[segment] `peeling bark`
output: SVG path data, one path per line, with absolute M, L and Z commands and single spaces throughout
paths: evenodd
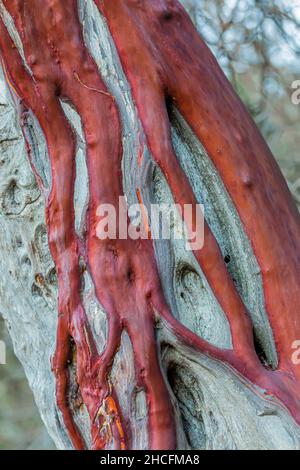
M 0 46 L 6 91 L 1 98 L 1 150 L 4 171 L 1 176 L 1 270 L 0 285 L 1 309 L 9 325 L 17 354 L 21 359 L 48 430 L 60 448 L 124 449 L 225 448 L 299 448 L 299 367 L 292 362 L 293 343 L 300 338 L 298 278 L 299 274 L 299 215 L 271 153 L 181 5 L 175 0 L 136 1 L 132 0 L 77 1 L 3 0 L 0 4 Z M 206 210 L 205 241 L 203 249 L 192 252 L 185 251 L 183 241 L 121 240 L 99 240 L 96 234 L 98 206 L 106 202 L 118 207 L 119 197 L 125 194 L 129 203 L 175 202 L 181 206 L 203 202 Z M 194 219 L 188 230 L 196 228 Z

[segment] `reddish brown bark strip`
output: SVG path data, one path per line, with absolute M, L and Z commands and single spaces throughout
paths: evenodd
M 300 424 L 299 371 L 290 361 L 291 343 L 300 336 L 298 279 L 299 275 L 299 217 L 282 177 L 265 143 L 186 14 L 175 0 L 136 1 L 132 0 L 95 1 L 107 20 L 133 94 L 152 155 L 164 173 L 178 204 L 197 203 L 191 187 L 178 163 L 172 147 L 166 100 L 172 99 L 209 153 L 239 213 L 262 270 L 268 315 L 273 329 L 280 358 L 279 370 L 273 372 L 265 369 L 260 363 L 254 350 L 251 321 L 228 273 L 219 248 L 210 229 L 206 226 L 204 249 L 194 253 L 229 320 L 233 339 L 233 351 L 223 351 L 211 346 L 181 325 L 173 318 L 164 299 L 156 266 L 151 240 L 122 240 L 100 241 L 96 235 L 96 212 L 100 203 L 117 204 L 122 193 L 121 162 L 122 153 L 120 120 L 114 99 L 108 92 L 96 66 L 85 48 L 78 18 L 76 1 L 6 0 L 5 5 L 12 16 L 23 43 L 26 60 L 32 71 L 32 78 L 28 73 L 1 20 L 0 25 L 0 48 L 11 86 L 22 100 L 24 107 L 30 109 L 38 119 L 46 138 L 51 162 L 53 185 L 47 204 L 47 222 L 51 252 L 57 268 L 59 284 L 59 313 L 56 350 L 53 367 L 57 382 L 57 400 L 72 442 L 77 449 L 85 445 L 74 423 L 68 401 L 68 362 L 71 350 L 70 341 L 74 340 L 76 346 L 77 378 L 83 400 L 90 415 L 94 449 L 103 449 L 113 435 L 115 448 L 130 447 L 130 429 L 125 429 L 120 409 L 110 383 L 110 371 L 123 329 L 127 330 L 134 349 L 137 384 L 145 389 L 148 401 L 150 449 L 172 449 L 176 447 L 176 436 L 173 412 L 157 355 L 153 315 L 156 311 L 167 319 L 178 338 L 192 348 L 225 362 L 256 384 L 278 397 Z M 73 133 L 60 106 L 59 98 L 66 98 L 72 102 L 81 117 L 87 145 L 87 160 L 90 183 L 90 196 L 86 238 L 82 244 L 75 235 L 73 201 L 75 169 L 75 145 Z M 97 297 L 108 313 L 109 331 L 106 349 L 102 355 L 98 355 L 80 298 L 79 256 L 82 252 L 94 280 Z
M 114 413 L 113 428 L 110 432 L 114 437 L 114 443 L 117 448 L 124 448 L 125 431 L 119 427 L 121 422 L 116 401 L 110 396 L 109 373 L 120 340 L 122 328 L 126 328 L 132 341 L 136 359 L 137 385 L 145 388 L 148 398 L 149 414 L 150 444 L 152 448 L 174 448 L 176 444 L 172 410 L 164 380 L 161 374 L 157 355 L 152 310 L 149 300 L 153 286 L 158 280 L 151 244 L 128 241 L 100 241 L 96 235 L 96 212 L 100 203 L 111 203 L 117 206 L 122 190 L 120 161 L 122 153 L 119 117 L 113 99 L 109 96 L 96 67 L 85 48 L 77 15 L 76 1 L 43 3 L 43 16 L 40 9 L 41 2 L 34 0 L 28 2 L 5 2 L 7 8 L 13 17 L 22 40 L 26 59 L 33 72 L 33 79 L 27 74 L 17 50 L 13 45 L 4 26 L 1 21 L 1 49 L 11 81 L 24 103 L 37 117 L 46 137 L 51 161 L 53 183 L 50 197 L 47 203 L 47 222 L 51 252 L 57 268 L 59 285 L 59 315 L 56 352 L 53 365 L 57 380 L 57 400 L 75 448 L 83 448 L 84 444 L 73 422 L 67 399 L 67 368 L 70 351 L 70 338 L 75 341 L 77 352 L 77 378 L 82 396 L 91 417 L 94 449 L 104 448 L 109 435 L 101 436 L 101 430 L 106 429 L 102 404 L 108 415 Z M 74 185 L 74 162 L 75 154 L 74 137 L 58 101 L 59 97 L 69 98 L 81 116 L 87 145 L 87 156 L 90 181 L 90 198 L 88 224 L 88 235 L 83 249 L 94 281 L 97 296 L 109 315 L 109 335 L 106 349 L 102 356 L 98 357 L 79 295 L 79 258 L 80 246 L 75 234 L 73 201 Z M 142 273 L 139 263 L 144 258 Z M 130 281 L 128 274 L 130 270 L 133 274 Z M 149 281 L 144 275 L 149 272 Z
M 204 250 L 195 254 L 230 322 L 235 352 L 241 360 L 238 370 L 243 370 L 243 361 L 247 364 L 243 374 L 258 384 L 265 385 L 281 398 L 285 395 L 284 388 L 294 390 L 283 399 L 293 412 L 295 417 L 299 420 L 299 401 L 291 375 L 298 379 L 300 369 L 291 362 L 291 345 L 300 335 L 299 307 L 300 299 L 298 286 L 299 270 L 299 251 L 300 237 L 298 212 L 276 163 L 255 125 L 182 7 L 175 0 L 156 0 L 149 2 L 95 0 L 97 5 L 107 19 L 121 58 L 123 66 L 130 83 L 152 154 L 166 176 L 175 198 L 180 203 L 195 203 L 195 198 L 187 181 L 177 162 L 172 148 L 166 102 L 172 100 L 190 125 L 212 159 L 240 215 L 262 271 L 266 301 L 266 307 L 274 334 L 280 361 L 279 370 L 272 375 L 272 379 L 257 365 L 244 308 L 239 300 L 235 289 L 226 272 L 219 250 L 211 233 L 207 227 Z M 277 380 L 284 384 L 278 388 Z

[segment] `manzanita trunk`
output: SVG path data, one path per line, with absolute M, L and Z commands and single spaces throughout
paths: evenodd
M 300 368 L 295 351 L 300 339 L 300 218 L 271 152 L 182 6 L 177 0 L 4 0 L 0 3 L 0 45 L 3 73 L 11 92 L 2 95 L 3 171 L 1 178 L 1 253 L 1 308 L 10 326 L 16 352 L 22 360 L 44 420 L 58 446 L 95 449 L 256 448 L 298 448 L 300 436 Z M 204 248 L 186 252 L 183 241 L 143 239 L 100 239 L 97 235 L 98 207 L 108 203 L 119 209 L 119 198 L 126 194 L 128 204 L 175 203 L 179 206 L 205 204 Z M 24 166 L 30 181 L 29 161 L 37 183 L 24 184 Z M 195 232 L 195 210 L 188 231 Z M 57 296 L 57 328 L 53 316 Z M 43 224 L 43 200 L 47 233 Z M 23 153 L 25 141 L 28 161 Z

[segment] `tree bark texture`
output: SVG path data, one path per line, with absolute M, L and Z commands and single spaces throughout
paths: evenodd
M 181 4 L 174 0 L 66 0 L 4 0 L 0 2 L 1 98 L 1 164 L 0 187 L 1 232 L 0 303 L 13 339 L 15 351 L 22 363 L 45 423 L 58 448 L 95 449 L 158 449 L 299 448 L 300 399 L 300 369 L 293 357 L 293 346 L 300 338 L 299 254 L 300 236 L 299 215 L 274 158 L 249 115 L 199 35 Z M 121 195 L 126 195 L 128 204 L 150 203 L 204 204 L 206 220 L 204 248 L 187 252 L 183 240 L 99 240 L 96 234 L 98 206 L 109 203 L 117 207 Z M 194 218 L 188 231 L 196 227 Z

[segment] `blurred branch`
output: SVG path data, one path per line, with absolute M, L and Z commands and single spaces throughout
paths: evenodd
M 214 53 L 221 66 L 247 106 L 270 145 L 281 166 L 284 173 L 292 185 L 297 181 L 300 174 L 300 162 L 299 158 L 300 138 L 298 130 L 300 115 L 300 106 L 291 105 L 291 83 L 300 77 L 300 0 L 181 0 L 189 12 L 199 31 Z M 299 196 L 295 197 L 300 206 Z M 297 185 L 297 195 L 299 190 Z

